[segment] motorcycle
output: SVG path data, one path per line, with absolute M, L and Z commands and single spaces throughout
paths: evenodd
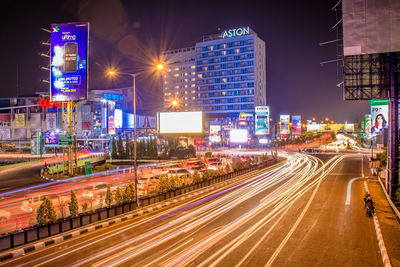
M 372 216 L 374 212 L 374 207 L 372 202 L 368 202 L 366 206 L 366 214 L 368 217 L 372 217 Z

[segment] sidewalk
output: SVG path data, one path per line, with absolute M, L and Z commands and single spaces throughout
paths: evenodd
M 396 217 L 387 200 L 379 182 L 377 177 L 372 177 L 372 176 L 366 179 L 368 184 L 369 189 L 371 196 L 372 196 L 376 206 L 376 212 L 382 233 L 385 245 L 391 262 L 392 266 L 400 266 L 400 224 Z

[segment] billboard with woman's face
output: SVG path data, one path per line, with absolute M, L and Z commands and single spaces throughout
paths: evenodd
M 388 128 L 388 110 L 389 100 L 371 100 L 371 113 L 372 133 L 376 133 L 383 132 L 384 128 Z

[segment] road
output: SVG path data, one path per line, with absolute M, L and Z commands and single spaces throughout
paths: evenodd
M 365 216 L 361 199 L 363 195 L 363 189 L 358 183 L 350 193 L 350 205 L 345 205 L 347 194 L 348 181 L 361 175 L 362 161 L 361 155 L 327 156 L 321 160 L 313 156 L 295 153 L 287 156 L 286 162 L 270 167 L 256 174 L 247 174 L 232 184 L 210 193 L 204 193 L 187 201 L 160 209 L 155 212 L 121 222 L 45 248 L 7 262 L 8 266 L 135 266 L 314 266 L 382 266 L 373 223 L 371 219 Z

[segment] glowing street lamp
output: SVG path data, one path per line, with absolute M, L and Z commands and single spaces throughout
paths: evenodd
M 161 63 L 156 66 L 156 67 L 158 70 L 162 70 L 164 67 L 165 66 Z

